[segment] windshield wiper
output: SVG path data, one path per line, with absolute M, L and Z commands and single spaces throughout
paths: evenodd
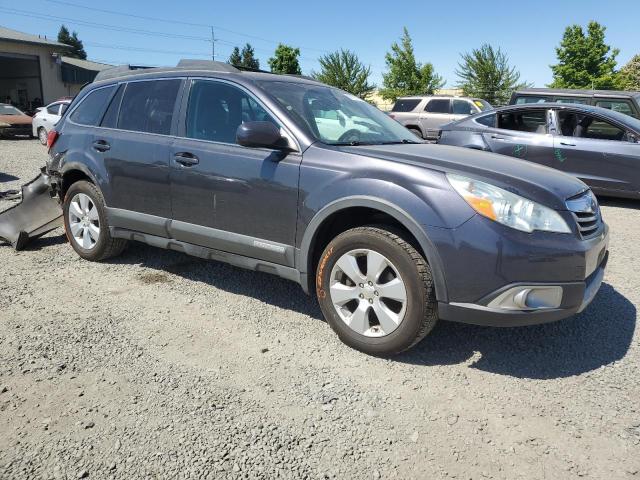
M 354 141 L 342 142 L 336 142 L 330 143 L 330 145 L 335 146 L 358 146 L 371 145 L 375 145 L 375 143 L 368 142 L 364 142 L 353 140 Z
M 415 144 L 422 143 L 422 142 L 410 140 L 408 139 L 401 139 L 403 140 L 396 141 L 392 141 L 380 142 L 381 145 L 385 145 L 402 144 Z

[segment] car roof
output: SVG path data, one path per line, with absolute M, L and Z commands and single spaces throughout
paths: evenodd
M 517 90 L 513 95 L 555 95 L 574 96 L 601 97 L 605 98 L 610 97 L 623 97 L 627 98 L 636 97 L 640 97 L 640 92 L 636 91 L 603 90 L 572 89 L 548 88 L 528 88 L 526 89 Z
M 182 60 L 174 67 L 137 68 L 126 65 L 119 66 L 101 71 L 93 81 L 97 84 L 108 84 L 117 81 L 123 81 L 144 79 L 189 76 L 194 76 L 218 78 L 226 78 L 247 79 L 255 81 L 284 81 L 288 82 L 321 85 L 325 85 L 311 78 L 300 75 L 284 74 L 276 74 L 268 72 L 239 69 L 231 65 L 222 62 L 197 60 Z

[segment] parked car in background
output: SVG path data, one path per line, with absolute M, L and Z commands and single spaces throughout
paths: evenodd
M 32 118 L 17 108 L 12 105 L 4 103 L 0 103 L 0 137 L 27 136 L 32 136 Z
M 418 137 L 432 140 L 436 139 L 441 126 L 479 112 L 493 108 L 490 104 L 484 100 L 475 98 L 447 96 L 410 96 L 408 97 L 401 97 L 397 99 L 389 115 L 414 133 Z
M 584 309 L 593 299 L 601 283 L 608 256 L 608 229 L 586 184 L 558 171 L 488 153 L 426 144 L 376 108 L 353 95 L 306 78 L 242 71 L 218 62 L 187 61 L 175 67 L 133 71 L 103 71 L 76 98 L 49 138 L 50 153 L 46 168 L 54 195 L 61 200 L 66 233 L 72 247 L 81 258 L 96 262 L 120 254 L 128 241 L 133 240 L 284 277 L 299 283 L 306 292 L 316 294 L 326 320 L 346 344 L 371 354 L 390 355 L 409 349 L 429 333 L 439 318 L 487 325 L 512 326 L 560 320 Z
M 71 102 L 71 99 L 64 99 L 52 103 L 41 109 L 37 112 L 33 118 L 32 129 L 33 136 L 37 137 L 43 145 L 47 145 L 47 137 L 48 133 L 56 124 L 64 113 Z
M 595 193 L 619 197 L 640 198 L 640 120 L 612 110 L 579 104 L 545 103 L 509 106 L 497 109 L 490 113 L 479 114 L 443 127 L 439 140 L 439 144 L 459 146 L 489 151 L 515 157 L 555 168 L 575 176 L 590 186 Z
M 590 90 L 560 89 L 538 88 L 530 88 L 516 91 L 511 96 L 510 104 L 515 105 L 550 102 L 557 103 L 566 103 L 588 105 L 599 107 L 611 110 L 637 118 L 640 118 L 640 92 L 624 91 Z

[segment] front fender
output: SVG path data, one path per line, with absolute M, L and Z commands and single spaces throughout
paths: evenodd
M 431 268 L 437 299 L 446 302 L 448 298 L 443 266 L 441 258 L 427 233 L 428 228 L 419 223 L 400 206 L 386 200 L 366 195 L 355 195 L 333 201 L 316 213 L 307 226 L 304 232 L 298 253 L 299 258 L 297 262 L 304 276 L 311 268 L 310 252 L 312 251 L 315 239 L 320 227 L 327 218 L 338 211 L 354 207 L 365 207 L 380 211 L 391 216 L 407 229 L 416 239 L 422 249 Z

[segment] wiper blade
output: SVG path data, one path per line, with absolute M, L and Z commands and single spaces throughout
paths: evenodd
M 354 140 L 355 141 L 343 142 L 336 142 L 330 143 L 330 145 L 335 146 L 358 146 L 371 145 L 375 145 L 374 143 L 368 142 L 362 142 Z
M 394 141 L 380 142 L 381 145 L 385 145 L 402 144 L 415 144 L 422 143 L 422 142 L 410 140 L 408 139 L 403 139 L 398 141 Z

